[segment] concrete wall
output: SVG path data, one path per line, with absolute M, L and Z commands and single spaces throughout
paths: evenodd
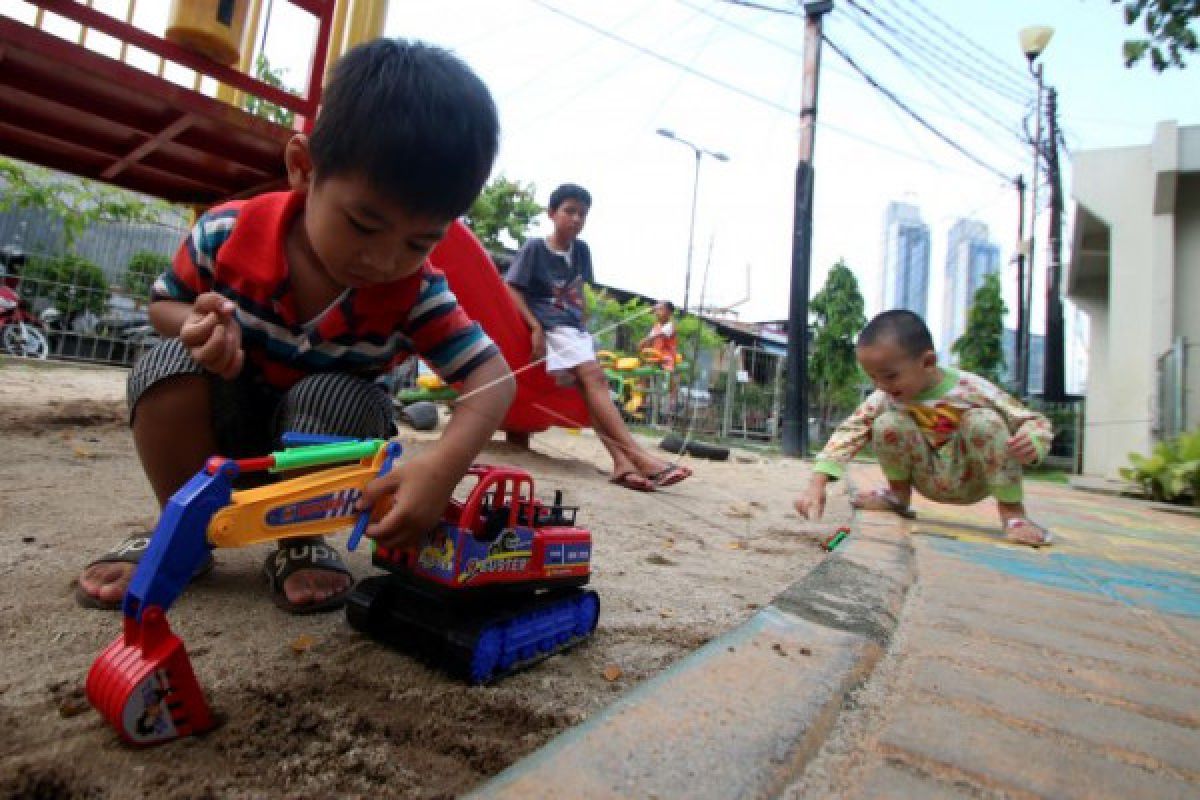
M 1187 340 L 1186 426 L 1188 430 L 1200 427 L 1200 174 L 1188 174 L 1180 177 L 1177 187 L 1177 204 L 1175 214 L 1175 253 L 1176 259 L 1174 317 L 1174 329 Z M 1200 142 L 1200 135 L 1195 140 Z
M 1153 313 L 1155 277 L 1152 210 L 1154 188 L 1150 147 L 1136 147 L 1078 153 L 1074 160 L 1072 197 L 1109 227 L 1109 302 L 1087 306 L 1090 322 L 1089 370 L 1085 440 L 1084 471 L 1091 474 L 1114 475 L 1130 451 L 1150 450 L 1155 379 L 1154 360 L 1148 355 L 1156 352 L 1149 320 Z

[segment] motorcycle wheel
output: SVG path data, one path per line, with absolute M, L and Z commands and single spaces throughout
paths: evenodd
M 49 343 L 42 331 L 35 327 L 28 324 L 9 324 L 0 328 L 0 348 L 6 353 L 17 356 L 41 359 L 47 359 L 50 350 Z

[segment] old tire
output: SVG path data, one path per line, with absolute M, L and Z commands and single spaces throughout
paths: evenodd
M 439 410 L 437 404 L 427 401 L 418 401 L 405 406 L 400 410 L 400 417 L 415 430 L 422 431 L 431 431 L 436 429 L 439 421 Z
M 727 460 L 730 454 L 729 448 L 692 440 L 686 443 L 686 452 L 691 455 L 700 458 L 717 461 Z M 671 432 L 659 444 L 660 448 L 668 452 L 679 454 L 684 450 L 684 444 L 683 438 Z

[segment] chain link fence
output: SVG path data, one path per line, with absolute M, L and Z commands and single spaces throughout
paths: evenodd
M 36 209 L 23 209 L 0 213 L 0 276 L 19 295 L 21 304 L 33 317 L 33 323 L 48 343 L 48 357 L 129 366 L 158 339 L 148 321 L 146 306 L 150 281 L 164 269 L 187 232 L 183 225 L 100 223 L 83 232 L 68 251 L 61 225 L 53 215 Z

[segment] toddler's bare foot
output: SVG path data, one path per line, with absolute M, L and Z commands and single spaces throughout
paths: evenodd
M 1011 542 L 1037 548 L 1052 544 L 1052 535 L 1050 531 L 1024 517 L 1013 517 L 1006 520 L 1004 528 L 1006 539 Z
M 902 497 L 890 489 L 875 489 L 868 492 L 854 492 L 850 498 L 850 503 L 855 509 L 873 511 L 890 511 L 908 517 L 914 515 L 909 506 L 910 497 Z

